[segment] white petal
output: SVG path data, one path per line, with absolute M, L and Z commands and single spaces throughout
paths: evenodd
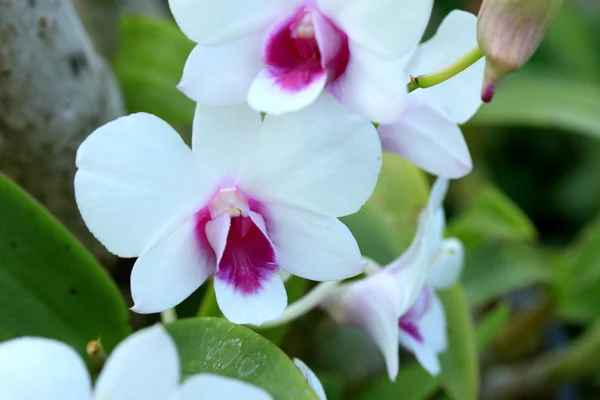
M 398 320 L 400 316 L 400 300 L 401 296 L 395 279 L 386 272 L 382 271 L 360 281 L 342 286 L 336 294 L 323 305 L 338 323 L 356 325 L 362 328 L 371 338 L 377 346 L 385 359 L 389 378 L 393 381 L 397 377 L 399 363 L 398 352 L 398 345 L 399 335 Z
M 167 123 L 152 115 L 140 113 L 118 119 L 103 126 L 90 135 L 79 148 L 76 162 L 79 169 L 75 178 L 75 196 L 82 216 L 89 229 L 110 251 L 122 257 L 136 257 L 153 242 L 170 220 L 179 215 L 190 215 L 198 210 L 208 199 L 214 189 L 215 182 L 210 176 L 199 169 L 192 153 L 179 136 Z
M 7 400 L 82 400 L 91 399 L 91 381 L 86 366 L 80 357 L 70 346 L 55 340 L 32 337 L 24 337 L 0 343 L 0 399 Z
M 235 286 L 226 281 L 215 277 L 214 284 L 217 302 L 224 316 L 230 321 L 237 324 L 250 324 L 258 326 L 265 322 L 276 319 L 282 315 L 287 305 L 287 295 L 286 290 L 280 275 L 275 273 L 267 280 L 260 281 L 262 287 L 258 293 L 247 295 L 236 289 Z
M 245 167 L 249 159 L 254 153 L 262 121 L 260 113 L 251 110 L 247 105 L 227 106 L 213 106 L 202 104 L 197 104 L 194 118 L 192 144 L 193 152 L 202 165 L 206 165 L 213 173 L 215 178 L 222 184 L 234 183 L 240 173 Z
M 251 2 L 240 0 L 169 0 L 171 11 L 178 25 L 188 37 L 199 44 L 212 45 L 240 38 L 266 30 L 281 14 L 293 9 L 299 2 L 295 0 L 255 0 Z
M 118 345 L 109 357 L 96 383 L 95 390 L 95 400 L 111 399 L 169 399 L 179 385 L 180 371 L 178 351 L 173 340 L 160 324 L 141 330 L 130 336 Z
M 389 59 L 380 57 L 366 51 L 359 47 L 354 42 L 349 43 L 351 55 L 348 65 L 344 74 L 329 86 L 329 90 L 340 102 L 353 111 L 372 121 L 384 123 L 393 121 L 400 113 L 405 105 L 407 93 L 405 67 L 411 54 L 404 57 Z
M 327 400 L 325 392 L 323 387 L 321 383 L 315 373 L 301 360 L 297 358 L 294 358 L 294 362 L 303 375 L 307 380 L 310 386 L 315 392 L 319 400 Z
M 448 288 L 458 281 L 464 264 L 464 247 L 461 241 L 455 238 L 450 238 L 443 241 L 437 256 L 430 268 L 429 276 L 427 280 L 428 284 L 436 288 Z
M 327 15 L 348 35 L 351 40 L 356 42 L 366 50 L 387 57 L 397 57 L 402 55 L 418 44 L 429 20 L 434 0 L 317 0 L 320 9 Z
M 446 17 L 433 37 L 418 48 L 413 59 L 406 70 L 412 75 L 416 76 L 433 72 L 445 67 L 459 59 L 477 46 L 477 38 L 476 29 L 477 19 L 475 15 L 464 11 L 454 10 Z M 436 107 L 445 117 L 453 122 L 461 124 L 470 119 L 482 104 L 480 96 L 485 60 L 482 59 L 472 66 L 446 82 L 424 90 L 418 90 L 413 94 L 424 97 Z
M 185 381 L 181 388 L 178 400 L 212 400 L 217 398 L 220 400 L 273 400 L 272 396 L 263 389 L 240 380 L 218 375 L 205 373 L 192 376 Z
M 216 46 L 207 46 L 199 45 L 194 48 L 186 62 L 182 79 L 178 87 L 186 95 L 197 102 L 215 105 L 231 105 L 245 103 L 250 85 L 263 66 L 261 55 L 262 37 L 258 35 L 254 35 Z
M 267 223 L 269 237 L 275 247 L 280 268 L 294 275 L 307 279 L 318 281 L 342 280 L 360 274 L 365 267 L 356 241 L 347 227 L 336 218 L 283 206 L 269 204 L 265 208 L 264 216 Z
M 381 166 L 381 151 L 379 139 L 372 125 L 367 121 L 349 111 L 329 95 L 324 95 L 311 106 L 298 112 L 277 117 L 267 116 L 264 121 L 256 154 L 242 182 L 243 189 L 257 200 L 268 202 L 276 202 L 307 209 L 327 215 L 340 216 L 357 212 L 373 192 Z
M 151 313 L 160 312 L 173 307 L 181 302 L 197 289 L 215 270 L 216 264 L 214 253 L 208 246 L 202 246 L 197 237 L 195 231 L 197 224 L 195 217 L 192 217 L 146 252 L 139 257 L 134 266 L 131 276 L 131 291 L 135 306 L 131 309 L 138 313 Z
M 450 178 L 459 178 L 469 173 L 473 167 L 469 151 L 463 135 L 456 123 L 450 121 L 429 105 L 410 95 L 408 104 L 402 115 L 393 123 L 380 125 L 378 129 L 384 150 L 398 155 L 410 161 L 430 173 Z
M 403 345 L 413 352 L 421 365 L 433 376 L 439 374 L 440 370 L 438 355 L 446 350 L 447 346 L 447 330 L 445 314 L 442 304 L 435 292 L 429 309 L 417 323 L 417 326 L 423 338 L 422 344 L 414 338 L 400 330 L 400 340 Z
M 328 75 L 326 70 L 319 71 L 318 73 L 312 73 L 309 82 L 304 82 L 301 87 L 287 88 L 285 81 L 289 78 L 284 78 L 274 73 L 268 68 L 264 68 L 259 73 L 251 85 L 248 94 L 247 100 L 249 105 L 255 110 L 274 115 L 278 115 L 299 110 L 314 102 L 321 94 L 327 82 Z M 305 76 L 306 71 L 299 71 L 296 75 Z
M 206 223 L 205 234 L 206 232 L 207 239 L 215 253 L 216 257 L 216 265 L 219 265 L 220 262 L 227 244 L 227 239 L 231 225 L 231 216 L 226 212 L 216 218 Z

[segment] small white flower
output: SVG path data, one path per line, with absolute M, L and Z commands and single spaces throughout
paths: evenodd
M 400 111 L 407 93 L 404 70 L 410 54 L 419 41 L 427 25 L 432 8 L 433 0 L 170 0 L 169 4 L 176 21 L 185 34 L 198 44 L 186 63 L 180 89 L 191 98 L 199 102 L 218 105 L 228 105 L 247 102 L 255 109 L 272 114 L 296 111 L 310 104 L 324 91 L 329 91 L 347 107 L 373 121 L 390 122 Z
M 156 325 L 142 330 L 130 336 L 117 346 L 108 359 L 93 389 L 85 364 L 74 350 L 64 343 L 50 339 L 34 337 L 26 337 L 10 340 L 0 344 L 0 398 L 4 400 L 135 400 L 139 399 L 152 400 L 185 400 L 212 399 L 216 397 L 222 400 L 236 400 L 242 398 L 252 400 L 272 400 L 271 396 L 263 389 L 238 380 L 211 374 L 194 375 L 180 385 L 180 364 L 177 349 L 174 342 L 161 325 Z
M 306 379 L 312 389 L 313 389 L 319 400 L 327 400 L 326 394 L 322 385 L 315 373 L 301 360 L 297 358 L 294 358 L 294 362 L 295 364 Z
M 121 118 L 98 129 L 78 148 L 75 184 L 76 199 L 84 220 L 94 235 L 112 252 L 122 257 L 139 257 L 132 271 L 131 288 L 135 311 L 142 313 L 160 312 L 181 303 L 209 277 L 213 275 L 217 301 L 224 315 L 233 322 L 259 325 L 280 316 L 288 303 L 281 273 L 286 272 L 315 281 L 340 280 L 359 274 L 363 266 L 358 246 L 350 231 L 337 218 L 357 211 L 372 194 L 381 166 L 381 146 L 374 127 L 342 106 L 329 96 L 324 96 L 313 105 L 297 113 L 277 117 L 267 116 L 262 123 L 260 114 L 245 106 L 229 107 L 198 106 L 195 117 L 191 150 L 168 124 L 152 115 L 137 114 Z
M 384 150 L 394 153 L 409 160 L 432 174 L 452 178 L 459 178 L 469 173 L 472 168 L 472 162 L 466 142 L 458 125 L 466 122 L 474 115 L 481 105 L 480 92 L 484 72 L 485 60 L 481 60 L 447 81 L 430 88 L 417 90 L 409 94 L 403 111 L 394 122 L 379 125 L 379 130 Z M 414 76 L 435 71 L 445 67 L 458 59 L 477 46 L 476 32 L 477 18 L 471 13 L 455 10 L 444 19 L 437 32 L 430 40 L 420 45 L 405 70 Z
M 448 183 L 445 178 L 438 178 L 432 190 L 427 208 L 422 213 L 416 235 L 407 251 L 395 261 L 382 269 L 372 265 L 371 275 L 362 280 L 340 286 L 323 304 L 335 320 L 340 323 L 357 325 L 364 329 L 378 347 L 384 357 L 390 379 L 395 381 L 398 371 L 398 344 L 401 343 L 414 353 L 420 363 L 433 375 L 439 373 L 438 354 L 446 350 L 447 342 L 446 322 L 443 308 L 433 289 L 449 287 L 458 279 L 463 263 L 463 245 L 455 238 L 443 240 L 444 216 L 442 205 Z

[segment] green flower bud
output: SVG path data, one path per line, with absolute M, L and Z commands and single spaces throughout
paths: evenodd
M 486 57 L 486 65 L 484 83 L 482 91 L 482 99 L 487 102 L 492 99 L 497 83 L 507 75 L 522 68 L 525 63 L 529 60 L 537 49 L 557 15 L 562 4 L 562 0 L 484 0 L 478 18 L 478 45 Z

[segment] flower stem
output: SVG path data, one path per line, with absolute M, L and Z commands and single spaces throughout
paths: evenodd
M 338 281 L 331 282 L 324 282 L 318 285 L 303 297 L 287 307 L 287 308 L 282 316 L 275 320 L 267 322 L 261 325 L 260 328 L 263 329 L 273 328 L 290 322 L 300 317 L 316 307 L 341 283 Z
M 168 324 L 177 321 L 177 316 L 175 308 L 171 308 L 161 312 L 161 322 L 164 324 Z
M 444 82 L 457 75 L 484 57 L 484 55 L 478 47 L 475 48 L 458 60 L 440 70 L 427 74 L 416 77 L 411 76 L 411 80 L 407 86 L 409 93 L 419 88 L 429 88 Z

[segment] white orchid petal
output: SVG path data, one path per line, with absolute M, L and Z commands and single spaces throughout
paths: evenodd
M 115 348 L 108 359 L 96 383 L 94 392 L 96 400 L 113 399 L 168 399 L 176 391 L 179 384 L 180 371 L 178 351 L 173 340 L 161 325 L 156 325 L 137 332 L 127 338 Z
M 430 40 L 418 47 L 414 57 L 406 70 L 411 74 L 416 76 L 433 72 L 445 67 L 459 59 L 477 46 L 477 35 L 476 31 L 477 17 L 469 12 L 454 10 L 444 19 L 437 32 Z M 467 121 L 472 117 L 482 104 L 480 96 L 485 64 L 483 58 L 473 65 L 449 80 L 433 87 L 423 90 L 419 90 L 413 93 L 425 98 L 439 110 L 444 117 L 455 123 L 461 124 Z
M 396 121 L 389 124 L 381 124 L 378 129 L 384 150 L 398 155 L 410 161 L 430 173 L 450 178 L 459 178 L 469 173 L 472 169 L 472 162 L 467 145 L 460 129 L 455 123 L 449 120 L 426 102 L 411 94 L 406 108 Z
M 264 31 L 283 13 L 289 12 L 299 5 L 299 1 L 293 0 L 257 0 L 250 2 L 235 0 L 221 0 L 217 1 L 201 0 L 169 0 L 171 11 L 177 23 L 183 32 L 191 39 L 199 44 L 214 45 L 241 38 Z
M 184 69 L 182 79 L 177 87 L 190 98 L 197 102 L 215 105 L 232 105 L 245 103 L 250 85 L 264 65 L 261 57 L 262 35 L 253 35 L 218 46 L 209 46 L 197 45 L 193 50 L 187 60 Z
M 218 375 L 205 373 L 192 376 L 183 383 L 180 390 L 178 400 L 212 400 L 216 398 L 220 400 L 273 400 L 272 396 L 263 389 L 240 380 Z
M 294 362 L 303 375 L 306 379 L 310 386 L 315 392 L 319 400 L 327 400 L 326 394 L 322 385 L 315 373 L 301 360 L 297 358 L 294 358 Z
M 427 280 L 428 284 L 436 288 L 448 288 L 458 281 L 464 265 L 464 247 L 461 241 L 455 238 L 450 238 L 442 241 L 441 247 L 430 269 L 429 275 Z
M 214 252 L 207 243 L 202 243 L 201 238 L 196 231 L 198 224 L 195 216 L 186 221 L 142 255 L 138 259 L 135 264 L 131 276 L 131 291 L 135 306 L 131 310 L 140 313 L 149 313 L 160 312 L 173 307 L 181 302 L 191 294 L 215 271 L 216 263 Z
M 206 223 L 205 231 L 207 239 L 215 253 L 217 266 L 220 263 L 227 244 L 227 239 L 231 225 L 231 216 L 226 212 Z
M 356 241 L 347 227 L 336 218 L 283 206 L 268 204 L 265 208 L 264 214 L 268 229 L 269 237 L 275 247 L 280 268 L 296 276 L 317 281 L 342 280 L 360 274 L 364 267 L 359 248 Z
M 191 215 L 209 199 L 215 183 L 212 177 L 198 168 L 192 153 L 179 136 L 167 123 L 152 115 L 140 113 L 118 119 L 103 126 L 90 135 L 79 148 L 76 161 L 78 169 L 75 179 L 75 196 L 83 218 L 91 232 L 112 252 L 122 257 L 138 257 L 145 248 L 153 242 L 169 221 L 178 215 Z
M 433 0 L 317 0 L 318 7 L 329 17 L 348 35 L 351 40 L 356 42 L 364 49 L 373 53 L 390 58 L 402 56 L 418 43 L 427 26 L 432 9 Z
M 393 381 L 397 377 L 399 363 L 398 350 L 399 333 L 398 322 L 400 315 L 400 303 L 401 295 L 395 279 L 387 271 L 382 271 L 363 280 L 340 287 L 336 293 L 323 304 L 337 323 L 356 325 L 360 327 L 370 336 L 381 352 L 385 360 L 389 377 Z
M 220 184 L 234 184 L 240 174 L 244 170 L 249 159 L 253 156 L 262 123 L 261 114 L 252 110 L 246 105 L 228 106 L 212 106 L 198 103 L 194 118 L 192 144 L 193 151 L 201 165 L 206 165 L 212 172 Z
M 76 352 L 69 346 L 56 340 L 32 337 L 24 337 L 0 343 L 0 398 L 4 400 L 82 400 L 91 399 L 91 381 L 85 364 Z
M 260 201 L 283 204 L 310 210 L 327 215 L 340 216 L 356 212 L 368 199 L 374 189 L 381 166 L 381 151 L 379 139 L 374 128 L 369 122 L 354 114 L 327 94 L 322 96 L 312 105 L 298 112 L 277 117 L 267 116 L 264 122 L 256 154 L 244 177 L 241 188 Z
M 217 302 L 224 316 L 230 321 L 237 324 L 250 324 L 258 326 L 265 322 L 276 319 L 282 315 L 287 305 L 287 295 L 286 290 L 280 275 L 276 273 L 273 273 L 267 278 L 260 281 L 261 287 L 256 293 L 246 294 L 230 282 L 216 277 L 214 283 Z
M 340 102 L 353 111 L 371 121 L 382 123 L 387 123 L 395 120 L 402 110 L 406 102 L 407 93 L 406 80 L 404 69 L 412 53 L 404 57 L 389 59 L 379 57 L 368 52 L 359 47 L 354 42 L 349 43 L 351 56 L 344 74 L 329 86 L 329 90 Z

